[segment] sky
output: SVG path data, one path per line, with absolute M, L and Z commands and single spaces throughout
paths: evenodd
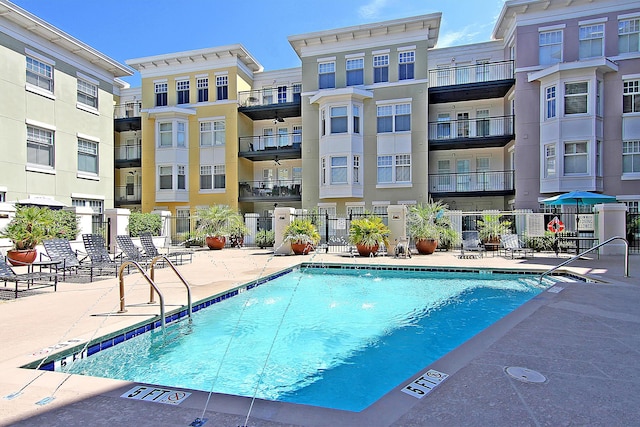
M 505 0 L 326 0 L 320 1 L 298 0 L 244 0 L 234 7 L 235 2 L 215 0 L 10 0 L 19 6 L 123 64 L 127 59 L 241 43 L 267 71 L 301 66 L 300 61 L 287 39 L 288 36 L 438 12 L 443 13 L 437 48 L 488 41 Z M 140 85 L 140 76 L 123 78 L 133 86 Z

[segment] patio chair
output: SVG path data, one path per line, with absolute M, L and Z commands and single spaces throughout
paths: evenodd
M 153 257 L 146 254 L 138 247 L 134 243 L 129 235 L 117 235 L 116 240 L 118 247 L 124 254 L 123 261 L 134 261 L 138 263 L 145 268 L 149 266 Z
M 533 251 L 531 248 L 527 248 L 519 239 L 518 235 L 514 234 L 503 234 L 500 239 L 502 247 L 502 256 L 508 256 L 512 259 L 518 254 L 523 255 L 526 259 L 529 253 L 533 257 Z
M 99 273 L 106 272 L 113 272 L 117 278 L 118 273 L 118 268 L 121 263 L 119 259 L 112 259 L 106 247 L 106 244 L 103 237 L 97 234 L 83 234 L 83 241 L 86 253 L 94 266 Z
M 165 255 L 175 264 L 182 264 L 188 261 L 189 263 L 192 262 L 193 251 L 187 250 L 174 251 L 170 251 L 166 254 L 161 254 L 158 250 L 153 241 L 151 233 L 145 232 L 140 234 L 140 241 L 143 249 L 146 255 L 152 257 L 152 258 L 161 255 Z
M 77 252 L 72 249 L 68 240 L 60 238 L 44 240 L 43 245 L 46 252 L 41 254 L 41 258 L 45 257 L 52 261 L 59 261 L 57 266 L 58 272 L 62 272 L 62 281 L 66 280 L 67 272 L 71 273 L 80 274 L 80 272 L 88 272 L 91 282 L 93 278 L 93 266 L 89 263 L 84 263 L 77 257 Z
M 407 236 L 402 238 L 396 239 L 396 245 L 394 251 L 394 258 L 399 258 L 401 257 L 406 259 L 411 257 L 411 251 L 409 247 L 409 240 Z
M 473 258 L 483 257 L 486 250 L 482 244 L 480 240 L 478 231 L 463 231 L 462 234 L 461 252 L 459 256 L 460 259 L 464 259 Z
M 47 287 L 53 287 L 55 292 L 57 289 L 58 277 L 57 270 L 51 269 L 47 271 L 32 271 L 33 266 L 28 266 L 28 272 L 17 274 L 7 263 L 6 257 L 0 264 L 0 280 L 4 282 L 6 288 L 8 282 L 13 282 L 15 285 L 14 294 L 16 299 L 18 297 L 18 293 L 21 292 Z M 19 283 L 26 283 L 26 289 L 19 289 Z

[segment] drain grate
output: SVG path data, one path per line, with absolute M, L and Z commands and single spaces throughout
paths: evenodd
M 527 368 L 519 367 L 507 367 L 505 370 L 508 375 L 520 381 L 530 383 L 543 383 L 546 381 L 546 377 L 540 373 L 536 371 Z

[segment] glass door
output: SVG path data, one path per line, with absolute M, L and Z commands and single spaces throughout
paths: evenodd
M 470 175 L 470 161 L 467 159 L 456 160 L 456 170 L 457 174 L 456 187 L 456 191 L 461 192 L 465 192 L 470 191 L 471 176 Z

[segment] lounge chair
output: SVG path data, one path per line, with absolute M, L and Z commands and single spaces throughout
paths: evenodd
M 62 272 L 62 281 L 66 280 L 67 273 L 72 273 L 79 274 L 82 272 L 88 272 L 91 282 L 93 278 L 93 266 L 89 263 L 84 263 L 77 257 L 77 252 L 72 249 L 68 240 L 60 238 L 44 240 L 43 245 L 45 249 L 46 253 L 41 254 L 41 257 L 45 257 L 52 261 L 59 261 L 58 266 L 58 272 Z
M 85 250 L 93 265 L 97 268 L 100 273 L 104 271 L 109 272 L 113 272 L 116 277 L 118 274 L 118 270 L 121 260 L 112 259 L 106 248 L 106 244 L 102 236 L 97 234 L 82 234 Z
M 500 236 L 502 255 L 506 257 L 509 256 L 513 259 L 517 253 L 518 254 L 522 255 L 526 258 L 529 254 L 533 257 L 533 251 L 531 248 L 527 248 L 519 239 L 518 235 L 514 234 L 504 234 Z
M 153 241 L 153 238 L 151 234 L 146 232 L 140 234 L 140 241 L 143 249 L 146 255 L 151 257 L 155 257 L 161 255 L 165 255 L 175 264 L 182 264 L 188 261 L 189 263 L 192 262 L 193 251 L 186 250 L 178 251 L 170 251 L 166 254 L 161 254 L 158 250 Z
M 4 260 L 0 262 L 0 280 L 4 282 L 6 288 L 8 282 L 13 282 L 15 285 L 14 294 L 16 299 L 18 297 L 18 293 L 30 290 L 47 287 L 53 287 L 55 292 L 57 289 L 58 277 L 57 270 L 53 269 L 49 269 L 48 271 L 32 271 L 33 266 L 29 266 L 29 272 L 18 274 L 8 265 L 5 258 Z M 19 283 L 26 283 L 26 289 L 19 289 Z
M 479 235 L 478 231 L 463 231 L 462 234 L 461 252 L 459 256 L 460 259 L 473 258 L 483 257 L 486 250 L 479 239 Z
M 138 263 L 145 268 L 149 266 L 153 257 L 146 254 L 138 247 L 134 243 L 129 235 L 117 235 L 116 240 L 118 247 L 124 254 L 123 261 L 134 261 Z

